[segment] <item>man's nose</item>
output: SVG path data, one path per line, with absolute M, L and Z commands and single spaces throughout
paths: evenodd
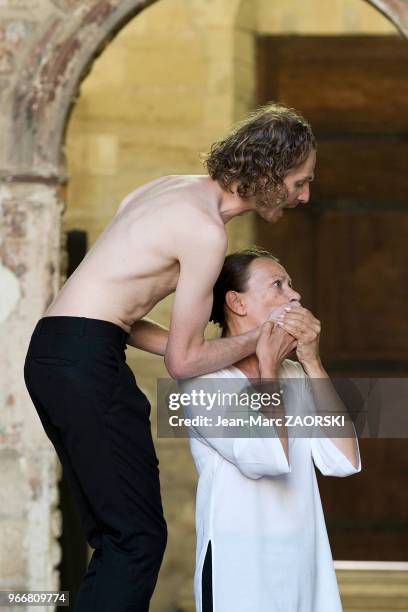
M 301 193 L 300 193 L 298 198 L 302 203 L 306 203 L 309 201 L 310 197 L 310 190 L 309 183 L 306 183 L 303 187 Z

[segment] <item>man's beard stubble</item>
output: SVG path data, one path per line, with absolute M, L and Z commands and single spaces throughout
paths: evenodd
M 271 222 L 276 221 L 283 215 L 282 211 L 284 207 L 289 201 L 289 193 L 285 185 L 283 184 L 277 186 L 257 191 L 255 198 L 255 209 L 258 214 L 267 221 Z M 278 216 L 273 213 L 280 213 Z

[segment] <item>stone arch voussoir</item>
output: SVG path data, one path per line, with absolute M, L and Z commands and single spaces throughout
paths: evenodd
M 63 152 L 63 142 L 65 130 L 70 112 L 82 81 L 91 68 L 93 62 L 115 35 L 136 15 L 157 0 L 101 0 L 92 4 L 85 14 L 76 20 L 64 19 L 64 15 L 54 13 L 43 26 L 41 34 L 37 37 L 25 64 L 15 88 L 12 101 L 12 118 L 10 135 L 9 162 L 14 175 L 38 175 L 50 181 L 59 182 L 65 180 L 65 162 Z

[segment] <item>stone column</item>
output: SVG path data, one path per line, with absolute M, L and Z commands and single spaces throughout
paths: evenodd
M 0 401 L 2 416 L 0 431 L 0 589 L 54 590 L 60 586 L 55 568 L 60 559 L 60 550 L 56 539 L 60 533 L 60 514 L 58 508 L 58 493 L 59 463 L 50 442 L 44 434 L 41 424 L 24 384 L 23 373 L 24 360 L 31 332 L 59 286 L 61 241 L 60 226 L 62 206 L 56 186 L 23 180 L 0 183 L 0 331 L 2 342 L 0 377 Z

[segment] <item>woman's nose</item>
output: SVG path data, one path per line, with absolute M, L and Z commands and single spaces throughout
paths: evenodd
M 301 301 L 301 294 L 291 289 L 290 291 L 291 291 L 290 297 L 290 301 Z

